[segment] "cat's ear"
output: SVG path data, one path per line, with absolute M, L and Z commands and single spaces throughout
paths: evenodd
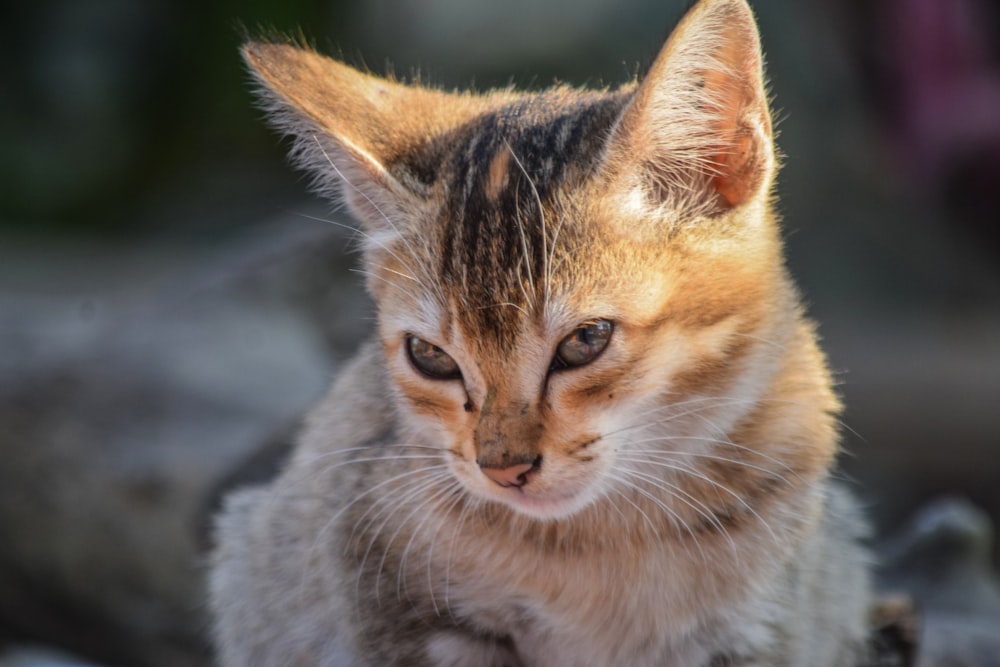
M 274 125 L 295 139 L 291 153 L 296 162 L 314 176 L 316 189 L 331 198 L 344 200 L 369 229 L 380 230 L 393 225 L 392 219 L 418 203 L 426 191 L 431 173 L 426 136 L 455 125 L 467 117 L 474 98 L 401 83 L 362 72 L 310 50 L 280 43 L 250 42 L 243 46 L 243 56 L 260 86 L 260 95 Z
M 640 188 L 652 205 L 668 204 L 691 207 L 710 215 L 722 213 L 765 194 L 772 180 L 775 162 L 771 120 L 765 87 L 760 42 L 753 14 L 744 0 L 700 0 L 677 26 L 639 86 L 613 132 L 608 147 L 609 163 L 630 189 Z

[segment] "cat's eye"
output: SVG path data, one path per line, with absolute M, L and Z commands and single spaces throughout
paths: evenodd
M 409 335 L 406 339 L 406 347 L 411 362 L 417 370 L 432 378 L 439 379 L 453 379 L 461 376 L 461 371 L 456 361 L 439 347 L 413 335 Z
M 552 370 L 582 366 L 591 363 L 602 353 L 609 343 L 613 330 L 613 322 L 603 319 L 598 319 L 580 325 L 560 342 L 552 363 Z

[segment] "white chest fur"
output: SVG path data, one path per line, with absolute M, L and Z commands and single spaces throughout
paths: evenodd
M 770 580 L 777 575 L 774 561 L 765 564 L 735 550 L 715 555 L 715 563 L 705 563 L 705 554 L 692 544 L 667 543 L 648 547 L 577 554 L 555 553 L 546 554 L 502 546 L 470 566 L 455 568 L 448 583 L 447 610 L 487 636 L 504 637 L 523 664 L 562 666 L 651 665 L 704 666 L 723 646 L 742 653 L 769 642 Z M 429 639 L 428 652 L 440 664 L 514 664 L 505 648 L 445 632 Z

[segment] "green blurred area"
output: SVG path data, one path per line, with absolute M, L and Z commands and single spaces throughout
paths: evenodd
M 281 176 L 281 151 L 251 105 L 237 49 L 245 26 L 266 26 L 291 31 L 302 25 L 337 24 L 329 18 L 343 10 L 331 4 L 310 0 L 287 2 L 185 2 L 106 0 L 91 2 L 48 0 L 36 3 L 8 3 L 6 20 L 0 21 L 0 146 L 0 225 L 24 231 L 133 234 L 148 231 L 151 225 L 172 223 L 157 212 L 175 206 L 177 199 L 203 200 L 208 207 L 240 196 Z M 212 215 L 202 217 L 211 225 Z

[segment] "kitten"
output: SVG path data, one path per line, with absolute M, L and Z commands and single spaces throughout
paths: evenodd
M 382 79 L 288 44 L 250 43 L 243 50 L 277 126 L 295 138 L 293 154 L 329 195 L 343 198 L 362 223 L 365 274 L 378 311 L 378 339 L 364 346 L 311 416 L 289 464 L 274 484 L 231 496 L 221 518 L 211 586 L 218 646 L 223 665 L 687 666 L 839 666 L 862 659 L 868 601 L 866 555 L 857 544 L 862 524 L 849 497 L 829 480 L 837 445 L 837 400 L 811 325 L 785 267 L 771 196 L 777 161 L 756 25 L 745 0 L 700 0 L 680 23 L 642 81 L 613 91 L 451 93 Z

